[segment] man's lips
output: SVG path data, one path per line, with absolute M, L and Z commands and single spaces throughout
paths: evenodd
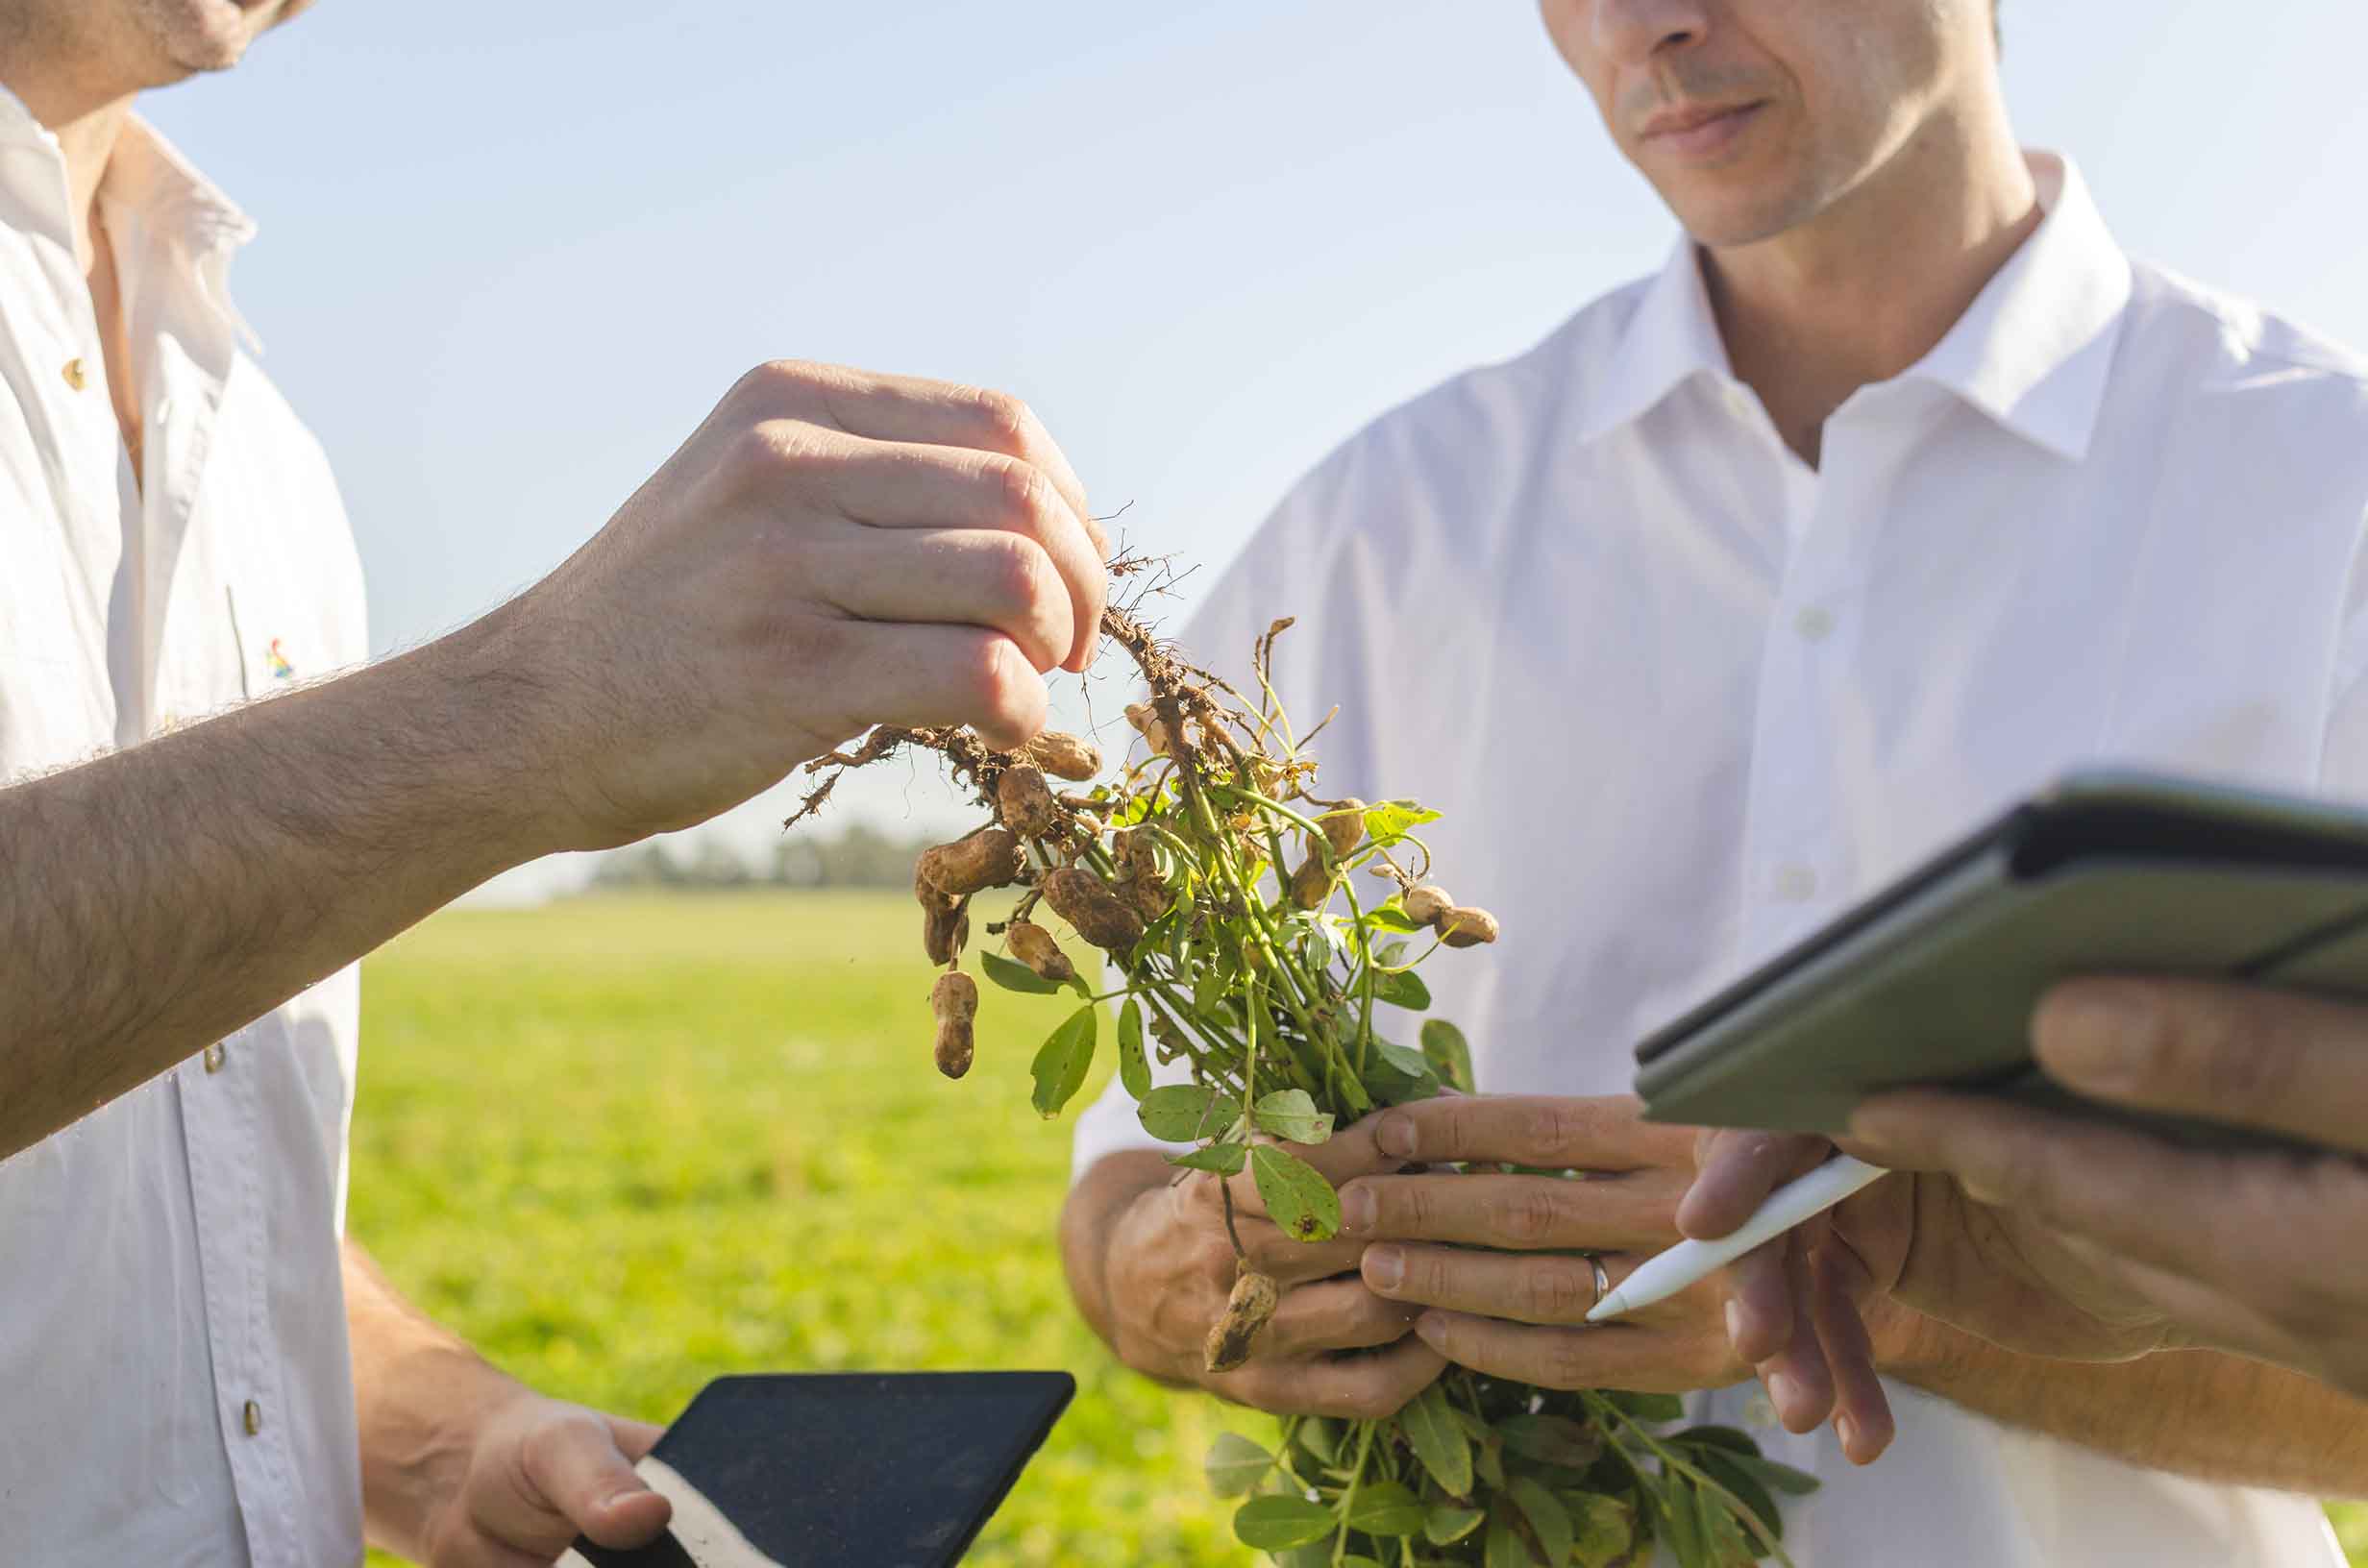
M 1698 156 L 1724 150 L 1765 105 L 1765 99 L 1723 106 L 1669 106 L 1654 112 L 1642 124 L 1639 133 L 1643 142 L 1686 156 Z

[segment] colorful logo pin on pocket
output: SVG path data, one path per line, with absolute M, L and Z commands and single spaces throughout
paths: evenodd
M 290 679 L 294 674 L 294 667 L 285 655 L 281 639 L 274 638 L 269 645 L 266 657 L 272 676 L 276 679 Z

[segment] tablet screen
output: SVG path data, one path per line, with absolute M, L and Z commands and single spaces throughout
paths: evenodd
M 701 1393 L 637 1468 L 676 1507 L 667 1536 L 652 1548 L 621 1554 L 579 1542 L 573 1558 L 604 1568 L 801 1568 L 820 1564 L 862 1564 L 884 1568 L 935 1568 L 955 1562 L 1010 1486 L 1071 1396 L 1073 1381 L 1060 1373 L 781 1375 L 719 1379 Z

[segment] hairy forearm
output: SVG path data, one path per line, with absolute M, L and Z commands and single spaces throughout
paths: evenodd
M 2002 1422 L 2061 1437 L 2135 1464 L 2229 1483 L 2257 1485 L 2323 1496 L 2368 1495 L 2368 1406 L 2297 1373 L 2208 1350 L 2163 1351 L 2120 1363 L 2068 1361 L 2022 1356 L 1916 1313 L 1887 1334 L 1881 1359 L 1886 1374 Z
M 331 682 L 287 694 L 0 791 L 0 1159 L 40 1139 L 333 972 L 460 893 L 542 849 L 530 813 L 535 771 L 514 716 L 529 706 L 505 659 L 506 624 L 499 613 L 434 645 Z
M 348 1238 L 343 1249 L 343 1275 L 357 1406 L 366 1533 L 370 1543 L 413 1558 L 424 1557 L 423 1539 L 432 1509 L 457 1493 L 477 1433 L 494 1409 L 526 1390 L 403 1298 L 358 1244 Z

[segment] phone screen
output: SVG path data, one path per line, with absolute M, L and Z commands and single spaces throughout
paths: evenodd
M 561 1564 L 614 1568 L 798 1568 L 826 1564 L 863 1564 L 870 1568 L 936 1568 L 954 1563 L 994 1511 L 1073 1393 L 1073 1380 L 1064 1372 L 775 1375 L 721 1378 L 704 1388 L 636 1468 L 675 1505 L 668 1534 L 650 1548 L 619 1553 L 580 1540 Z

